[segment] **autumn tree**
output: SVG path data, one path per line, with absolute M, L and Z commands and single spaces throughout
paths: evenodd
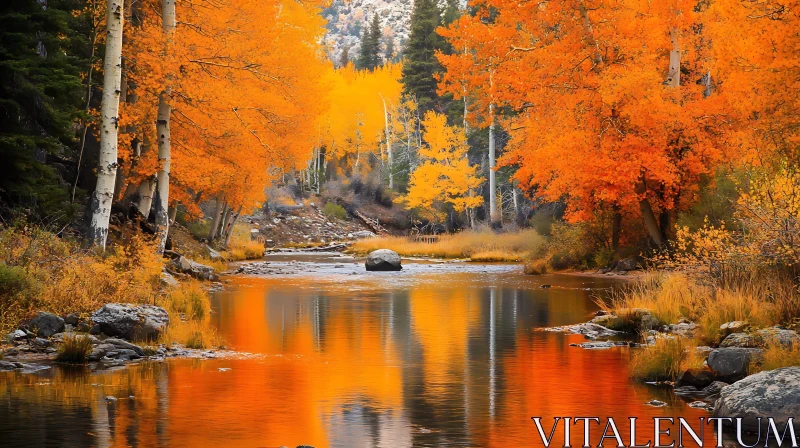
M 512 140 L 501 164 L 519 167 L 515 176 L 524 190 L 531 191 L 550 201 L 565 199 L 569 206 L 567 217 L 574 221 L 587 220 L 597 208 L 611 209 L 630 216 L 640 216 L 656 245 L 663 245 L 676 211 L 690 204 L 700 179 L 727 156 L 716 143 L 721 124 L 720 101 L 716 95 L 704 95 L 705 87 L 694 82 L 706 73 L 705 58 L 708 42 L 700 29 L 698 16 L 703 14 L 694 3 L 679 1 L 648 4 L 631 1 L 529 4 L 502 0 L 477 3 L 475 16 L 462 16 L 444 33 L 455 48 L 467 48 L 467 52 L 441 57 L 448 70 L 442 88 L 459 97 L 465 91 L 490 91 L 475 97 L 475 110 L 495 110 L 505 127 L 512 130 Z
M 425 114 L 422 124 L 424 131 L 424 144 L 419 151 L 421 162 L 411 175 L 408 194 L 399 200 L 408 207 L 417 210 L 423 217 L 439 222 L 443 220 L 449 206 L 455 212 L 460 213 L 481 203 L 481 199 L 467 194 L 471 189 L 477 187 L 482 181 L 477 173 L 477 167 L 470 165 L 467 156 L 468 147 L 463 129 L 456 126 L 448 126 L 444 115 L 430 111 Z

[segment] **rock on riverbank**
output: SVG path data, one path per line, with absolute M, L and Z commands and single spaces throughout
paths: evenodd
M 714 408 L 714 417 L 721 417 L 742 418 L 743 428 L 752 431 L 758 431 L 759 427 L 758 417 L 772 417 L 781 432 L 790 417 L 795 419 L 794 424 L 796 430 L 800 430 L 800 421 L 796 420 L 800 414 L 800 367 L 789 367 L 763 372 L 752 375 L 722 389 Z M 762 420 L 762 430 L 765 424 Z
M 401 259 L 397 253 L 391 250 L 385 249 L 380 249 L 370 253 L 366 259 L 365 266 L 367 271 L 398 271 L 402 270 Z

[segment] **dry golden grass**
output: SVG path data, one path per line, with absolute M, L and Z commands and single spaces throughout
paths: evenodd
M 182 315 L 186 320 L 203 321 L 208 317 L 210 312 L 210 303 L 208 294 L 202 287 L 201 283 L 196 280 L 190 280 L 180 285 L 180 287 L 173 290 L 163 299 L 161 303 L 163 307 L 173 314 Z
M 0 333 L 4 334 L 34 312 L 40 310 L 62 315 L 74 312 L 87 315 L 106 303 L 114 302 L 127 303 L 153 303 L 159 292 L 163 262 L 160 256 L 155 255 L 155 242 L 144 235 L 136 234 L 101 255 L 81 250 L 77 244 L 64 240 L 45 230 L 32 227 L 12 227 L 0 231 Z
M 667 273 L 653 272 L 646 274 L 643 280 L 618 293 L 608 302 L 599 302 L 602 307 L 613 312 L 624 309 L 647 308 L 660 322 L 677 323 L 681 316 L 699 324 L 698 337 L 702 343 L 713 344 L 718 342 L 722 336 L 719 328 L 724 323 L 737 320 L 746 321 L 753 327 L 760 328 L 788 323 L 800 315 L 797 290 L 792 285 L 790 280 L 776 273 L 762 272 L 758 275 L 738 269 L 725 272 L 726 280 L 712 281 L 707 278 L 701 280 L 686 273 Z
M 643 381 L 674 381 L 684 370 L 692 368 L 701 368 L 704 360 L 697 352 L 692 344 L 681 338 L 659 337 L 652 346 L 636 350 L 632 352 L 629 368 L 629 377 Z
M 217 333 L 215 328 L 209 324 L 208 320 L 200 321 L 184 321 L 171 319 L 171 322 L 166 332 L 161 335 L 158 342 L 162 344 L 169 345 L 176 343 L 181 344 L 189 348 L 201 349 L 213 347 L 222 345 L 223 340 Z
M 192 280 L 181 284 L 181 287 L 173 290 L 166 296 L 162 298 L 159 304 L 167 310 L 170 316 L 170 324 L 166 332 L 161 335 L 159 342 L 165 344 L 178 343 L 190 348 L 203 349 L 221 344 L 221 339 L 217 334 L 215 329 L 210 323 L 210 297 L 199 281 Z
M 76 336 L 78 337 L 67 336 L 59 347 L 56 359 L 55 361 L 76 364 L 81 364 L 86 363 L 93 349 L 93 345 L 90 339 L 84 336 Z
M 467 231 L 455 234 L 441 235 L 436 243 L 414 242 L 405 237 L 379 237 L 360 240 L 355 242 L 351 248 L 356 253 L 365 254 L 378 249 L 388 249 L 393 250 L 402 256 L 428 257 L 454 259 L 459 258 L 469 258 L 474 261 L 518 261 L 539 251 L 545 243 L 545 239 L 534 230 L 526 230 L 515 233 L 496 233 L 489 231 L 483 231 L 479 232 Z
M 264 244 L 251 240 L 250 227 L 247 223 L 237 223 L 234 227 L 233 233 L 230 240 L 227 251 L 223 253 L 223 256 L 230 261 L 237 261 L 257 259 L 263 257 L 265 250 Z
M 750 372 L 753 373 L 760 371 L 772 370 L 784 367 L 800 366 L 800 345 L 796 344 L 790 347 L 777 343 L 770 343 L 764 348 L 761 360 L 751 363 Z
M 223 259 L 213 259 L 206 257 L 198 257 L 193 261 L 212 267 L 216 273 L 219 273 L 227 271 L 229 266 L 227 262 Z

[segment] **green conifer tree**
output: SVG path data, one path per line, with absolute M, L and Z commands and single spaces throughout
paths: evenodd
M 356 68 L 363 70 L 373 70 L 382 64 L 380 53 L 380 43 L 382 36 L 379 19 L 376 13 L 369 25 L 364 28 L 362 35 L 361 45 L 358 57 L 356 61 Z
M 4 0 L 0 8 L 0 161 L 0 203 L 8 207 L 23 206 L 41 214 L 51 215 L 63 212 L 68 199 L 68 192 L 63 177 L 66 173 L 54 170 L 48 163 L 55 159 L 64 170 L 64 162 L 69 163 L 74 155 L 76 136 L 74 125 L 81 113 L 84 90 L 80 73 L 88 68 L 85 53 L 87 47 L 86 38 L 79 33 L 82 3 L 76 0 Z
M 404 85 L 404 94 L 416 98 L 421 113 L 434 109 L 441 111 L 441 106 L 437 92 L 437 82 L 434 76 L 442 71 L 442 67 L 435 55 L 435 51 L 444 49 L 446 45 L 445 39 L 436 33 L 436 29 L 442 24 L 441 13 L 435 0 L 416 0 L 414 6 L 411 19 L 411 31 L 409 39 L 404 50 L 404 62 L 402 74 L 402 81 Z

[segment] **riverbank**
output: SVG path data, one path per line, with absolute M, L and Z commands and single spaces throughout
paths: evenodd
M 628 343 L 632 350 L 629 376 L 635 381 L 672 386 L 675 394 L 695 406 L 710 409 L 719 417 L 743 417 L 751 430 L 758 427 L 757 417 L 774 417 L 785 424 L 789 417 L 796 416 L 797 407 L 791 403 L 800 403 L 800 336 L 797 331 L 800 320 L 800 307 L 792 278 L 775 271 L 737 271 L 727 268 L 719 268 L 726 270 L 716 277 L 694 271 L 680 272 L 649 272 L 607 300 L 597 300 L 602 310 L 588 323 L 554 328 L 549 330 L 584 335 L 590 342 L 576 345 L 586 349 L 603 349 L 619 345 L 619 337 L 640 341 Z

